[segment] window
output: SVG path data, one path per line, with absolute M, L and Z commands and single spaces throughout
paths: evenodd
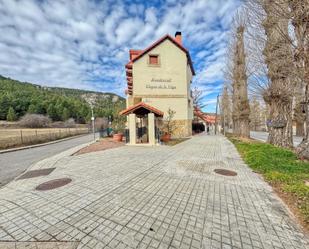
M 152 65 L 159 65 L 159 56 L 157 55 L 149 55 L 149 64 Z

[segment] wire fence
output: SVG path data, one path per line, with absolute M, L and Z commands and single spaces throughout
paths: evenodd
M 0 129 L 0 149 L 4 149 L 21 146 L 37 144 L 56 140 L 72 136 L 84 134 L 91 132 L 88 128 L 43 128 L 41 129 Z

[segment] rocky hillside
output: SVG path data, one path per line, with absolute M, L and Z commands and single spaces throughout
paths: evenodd
M 112 93 L 107 93 L 75 89 L 42 86 L 35 84 L 19 81 L 4 77 L 0 75 L 0 120 L 6 120 L 13 121 L 18 119 L 27 113 L 33 113 L 47 115 L 54 121 L 64 121 L 70 118 L 74 118 L 78 123 L 85 123 L 90 119 L 91 113 L 89 103 L 93 103 L 94 107 L 95 116 L 100 117 L 105 117 L 112 116 L 116 105 L 124 105 L 125 101 L 124 98 Z

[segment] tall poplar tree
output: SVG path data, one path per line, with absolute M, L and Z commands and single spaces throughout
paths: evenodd
M 292 124 L 292 104 L 294 83 L 291 76 L 293 72 L 293 57 L 291 45 L 285 38 L 289 36 L 288 27 L 288 20 L 287 18 L 277 14 L 277 9 L 288 9 L 288 5 L 287 1 L 264 0 L 262 5 L 266 15 L 263 25 L 265 30 L 266 38 L 266 42 L 264 50 L 265 61 L 268 71 L 268 77 L 270 81 L 270 85 L 263 94 L 264 101 L 268 104 L 270 111 L 270 119 L 268 123 L 269 131 L 268 142 L 274 145 L 284 147 L 293 147 Z
M 237 27 L 236 36 L 236 40 L 234 50 L 234 54 L 232 74 L 233 99 L 232 97 L 233 105 L 232 117 L 233 121 L 233 133 L 238 136 L 245 137 L 250 137 L 249 117 L 250 113 L 250 108 L 248 98 L 247 82 L 246 67 L 246 60 L 244 42 L 244 30 L 245 28 L 243 24 L 241 24 Z
M 298 146 L 297 151 L 300 156 L 309 159 L 309 0 L 288 0 L 289 4 L 292 23 L 294 27 L 294 31 L 296 39 L 296 50 L 294 58 L 296 63 L 297 69 L 299 73 L 301 81 L 302 81 L 305 88 L 305 95 L 303 101 L 301 101 L 299 107 L 301 112 L 303 112 L 305 117 L 306 132 L 302 143 Z

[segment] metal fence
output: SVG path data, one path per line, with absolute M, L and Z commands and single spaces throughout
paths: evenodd
M 42 143 L 55 140 L 77 135 L 89 133 L 91 131 L 87 128 L 49 128 L 43 129 L 0 129 L 0 149 L 5 149 L 13 147 Z

